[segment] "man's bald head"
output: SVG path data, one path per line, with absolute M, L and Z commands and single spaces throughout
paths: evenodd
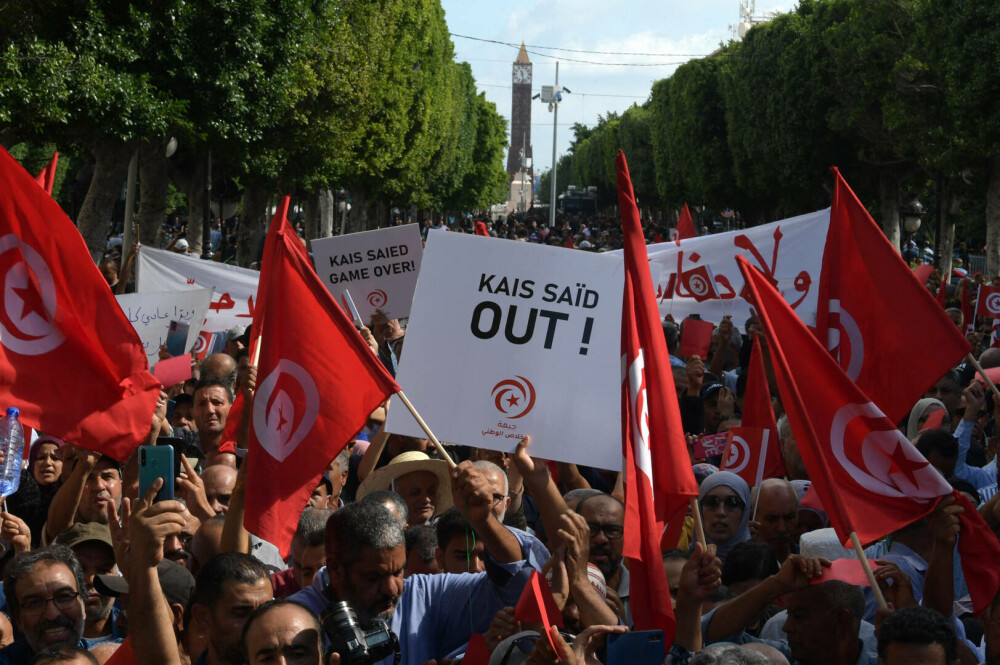
M 980 365 L 985 369 L 1000 367 L 1000 348 L 989 348 L 980 355 L 979 360 Z
M 763 480 L 758 489 L 758 500 L 757 504 L 758 538 L 772 547 L 779 561 L 783 561 L 791 552 L 792 543 L 797 524 L 798 501 L 794 488 L 787 480 L 774 478 Z
M 204 484 L 206 497 L 210 505 L 217 515 L 226 513 L 228 509 L 230 498 L 236 482 L 237 472 L 235 468 L 223 465 L 214 465 L 206 468 L 200 476 Z
M 208 376 L 216 377 L 222 379 L 229 385 L 231 390 L 235 389 L 235 385 L 237 372 L 237 365 L 235 359 L 230 355 L 223 353 L 217 353 L 206 358 L 201 367 L 201 374 L 203 377 Z

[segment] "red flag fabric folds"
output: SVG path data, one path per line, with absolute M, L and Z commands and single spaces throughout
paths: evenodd
M 975 317 L 982 317 L 995 318 L 1000 317 L 1000 287 L 994 287 L 981 285 L 978 291 Z
M 759 271 L 739 256 L 738 261 L 747 285 L 747 298 L 755 308 L 765 331 L 780 394 L 805 468 L 839 538 L 848 544 L 851 531 L 856 532 L 862 543 L 869 543 L 922 517 L 933 510 L 939 497 L 951 493 L 951 487 L 904 436 L 871 399 L 861 391 L 801 321 L 780 294 Z
M 721 468 L 738 473 L 752 488 L 766 478 L 785 476 L 785 469 L 780 449 L 779 439 L 759 336 L 754 335 L 742 413 L 741 427 L 731 429 Z
M 697 496 L 698 490 L 690 464 L 664 336 L 649 268 L 647 254 L 625 156 L 620 151 L 616 159 L 618 190 L 624 237 L 625 281 L 622 320 L 623 384 L 622 389 L 622 438 L 625 478 L 625 517 L 624 554 L 630 561 L 630 602 L 635 628 L 639 630 L 663 629 L 667 644 L 672 643 L 675 625 L 659 544 L 665 522 L 682 518 L 690 497 Z
M 893 422 L 899 422 L 923 393 L 971 350 L 963 335 L 937 304 L 881 231 L 837 170 L 833 168 L 836 183 L 820 282 L 817 322 L 818 335 L 849 376 Z M 919 354 L 921 362 L 913 362 L 914 354 Z
M 49 163 L 39 174 L 35 176 L 35 181 L 51 196 L 52 194 L 59 154 L 56 151 Z
M 0 149 L 0 270 L 0 345 L 0 405 L 19 407 L 21 420 L 32 428 L 124 461 L 149 433 L 160 384 L 149 372 L 144 348 L 93 261 L 83 239 L 60 207 L 6 151 Z
M 692 217 L 688 205 L 685 203 L 678 220 L 678 225 L 675 232 L 675 241 L 678 246 L 681 240 L 689 238 L 697 237 L 697 232 L 694 226 Z
M 261 343 L 253 411 L 247 483 L 255 489 L 247 493 L 245 525 L 250 532 L 277 545 L 285 556 L 299 517 L 325 469 L 344 446 L 363 427 L 369 414 L 389 395 L 400 390 L 316 274 L 300 239 L 285 219 L 288 202 L 287 196 L 272 222 L 265 245 L 258 296 L 259 302 L 250 340 Z
M 1000 543 L 980 513 L 963 494 L 956 490 L 952 493 L 956 503 L 965 510 L 958 516 L 961 527 L 958 544 L 964 576 L 967 581 L 975 615 L 979 616 L 990 606 L 1000 587 L 1000 569 L 995 563 L 1000 560 Z
M 477 221 L 475 224 L 475 235 L 483 236 L 488 237 L 489 233 L 485 222 Z

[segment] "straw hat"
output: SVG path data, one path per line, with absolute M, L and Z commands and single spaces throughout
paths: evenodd
M 444 460 L 432 459 L 425 453 L 420 451 L 408 451 L 400 454 L 393 458 L 387 466 L 379 468 L 372 472 L 359 487 L 356 498 L 360 500 L 366 495 L 377 490 L 393 490 L 395 480 L 406 474 L 418 471 L 429 471 L 438 477 L 438 492 L 435 504 L 435 515 L 439 515 L 453 505 L 450 481 L 449 465 Z

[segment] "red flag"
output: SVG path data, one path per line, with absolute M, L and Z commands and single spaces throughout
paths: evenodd
M 566 248 L 570 248 L 570 249 L 574 248 L 574 243 L 573 239 L 572 234 L 567 234 L 566 238 L 564 241 L 564 247 Z
M 616 159 L 618 190 L 624 237 L 625 277 L 622 317 L 622 348 L 624 373 L 622 391 L 622 440 L 625 476 L 625 531 L 623 547 L 630 564 L 630 602 L 635 629 L 663 629 L 667 645 L 673 642 L 675 623 L 659 545 L 665 523 L 680 524 L 691 497 L 697 496 L 698 490 L 690 464 L 669 360 L 648 263 L 647 254 L 625 156 L 620 151 Z
M 542 623 L 547 630 L 552 624 L 562 628 L 564 624 L 562 614 L 555 601 L 548 583 L 544 577 L 535 569 L 524 588 L 515 608 L 514 615 L 517 620 L 525 622 Z
M 755 335 L 749 364 L 746 389 L 743 405 L 741 427 L 731 430 L 721 468 L 738 473 L 751 486 L 759 485 L 761 479 L 784 476 L 786 472 L 780 450 L 778 433 L 759 338 Z
M 19 407 L 24 424 L 84 447 L 124 461 L 148 434 L 160 384 L 149 372 L 144 348 L 93 261 L 79 232 L 54 200 L 39 188 L 32 177 L 4 150 L 0 150 L 0 271 L 0 345 L 0 405 Z
M 835 168 L 836 184 L 820 282 L 817 318 L 817 333 L 849 376 L 894 423 L 900 421 L 924 392 L 971 349 L 964 336 L 933 299 L 878 227 Z M 921 362 L 913 362 L 914 353 L 919 353 Z
M 653 242 L 658 244 L 663 242 L 663 239 L 661 235 L 658 231 L 654 231 L 653 238 Z
M 714 331 L 714 324 L 710 322 L 692 318 L 687 318 L 683 320 L 682 335 L 679 351 L 680 356 L 684 358 L 696 355 L 703 359 L 707 358 L 711 343 L 712 335 Z
M 950 486 L 826 351 L 768 280 L 742 257 L 736 257 L 747 285 L 747 298 L 755 308 L 766 334 L 780 394 L 805 468 L 838 536 L 847 544 L 851 532 L 856 532 L 862 543 L 869 543 L 924 516 L 933 510 L 940 496 L 951 493 Z
M 694 226 L 691 214 L 687 204 L 685 203 L 680 215 L 675 233 L 675 243 L 680 246 L 680 241 L 684 239 L 697 237 L 697 232 Z
M 136 659 L 130 638 L 126 637 L 125 639 L 106 662 L 106 665 L 135 665 Z
M 979 317 L 1000 318 L 1000 287 L 994 287 L 981 285 L 978 292 L 975 317 Z
M 285 218 L 288 202 L 287 196 L 271 223 L 265 245 L 258 296 L 257 312 L 250 337 L 261 344 L 253 412 L 247 484 L 256 489 L 247 493 L 245 525 L 250 532 L 277 545 L 285 556 L 300 514 L 329 463 L 365 423 L 369 414 L 389 395 L 400 390 L 316 274 L 302 244 Z
M 969 589 L 975 615 L 979 616 L 990 606 L 1000 587 L 1000 568 L 995 564 L 1000 558 L 1000 543 L 980 513 L 965 496 L 955 489 L 952 493 L 957 505 L 962 506 L 964 510 L 958 517 L 961 525 L 958 546 L 964 577 L 970 582 Z
M 461 661 L 464 665 L 489 665 L 491 655 L 483 635 L 479 633 L 475 633 L 471 637 Z
M 946 307 L 947 294 L 947 290 L 948 280 L 942 277 L 936 297 L 936 301 L 942 308 Z
M 35 181 L 51 196 L 53 190 L 54 182 L 58 160 L 58 152 L 55 152 L 49 163 L 39 174 L 35 176 Z
M 487 228 L 485 223 L 481 221 L 477 221 L 475 224 L 475 235 L 484 236 L 488 237 L 489 235 Z
M 735 473 L 745 480 L 750 487 L 759 486 L 763 479 L 785 476 L 785 470 L 776 430 L 742 426 L 729 429 L 720 469 Z
M 914 267 L 914 272 L 918 279 L 925 285 L 933 272 L 934 266 L 927 264 L 922 264 Z
M 975 328 L 975 323 L 974 314 L 971 306 L 969 292 L 969 280 L 963 278 L 962 283 L 961 308 L 963 316 L 963 333 L 966 333 Z

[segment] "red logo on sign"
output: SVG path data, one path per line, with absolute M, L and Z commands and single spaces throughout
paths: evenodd
M 535 391 L 531 382 L 522 376 L 516 376 L 515 379 L 509 379 L 501 381 L 495 385 L 492 391 L 495 406 L 506 418 L 513 419 L 522 417 L 531 411 L 535 403 Z
M 382 307 L 386 304 L 388 297 L 384 291 L 380 289 L 376 289 L 376 290 L 368 294 L 367 300 L 369 305 L 376 308 Z

